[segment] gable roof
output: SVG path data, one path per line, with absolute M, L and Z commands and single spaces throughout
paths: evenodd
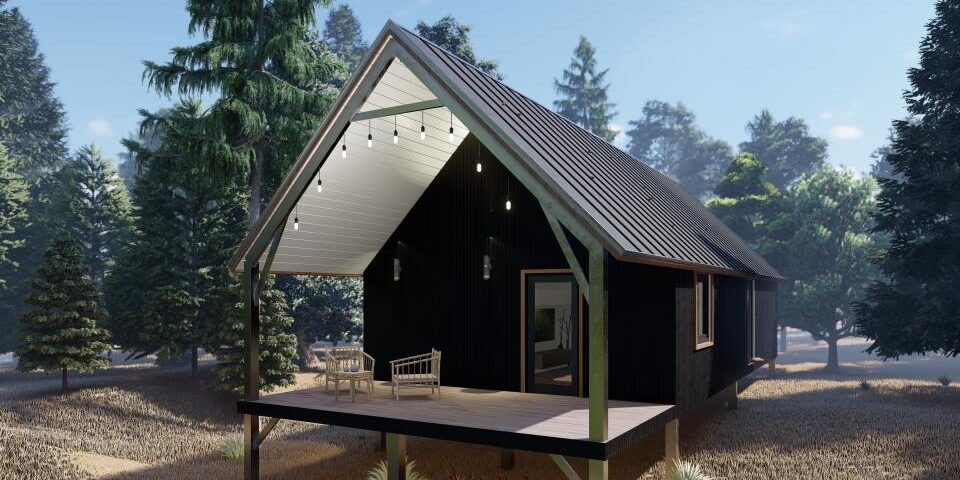
M 381 54 L 396 54 L 429 87 L 433 85 L 437 96 L 456 117 L 483 141 L 493 143 L 512 154 L 551 198 L 540 201 L 557 204 L 571 213 L 570 219 L 581 224 L 582 230 L 596 239 L 617 259 L 689 268 L 699 268 L 780 279 L 778 272 L 676 182 L 628 154 L 479 70 L 467 62 L 408 30 L 389 21 L 374 44 L 381 47 L 376 54 L 369 54 L 360 70 L 368 70 Z M 275 197 L 250 236 L 261 237 L 259 252 L 254 248 L 255 240 L 248 237 L 230 263 L 237 270 L 241 260 L 253 253 L 255 259 L 262 255 L 268 215 L 275 214 L 280 201 Z M 330 114 L 347 123 L 354 113 L 341 111 Z M 284 185 L 295 183 L 290 177 L 304 174 L 303 169 L 294 168 Z M 311 160 L 310 146 L 297 164 Z M 344 95 L 360 95 L 364 93 L 354 90 Z M 383 49 L 392 41 L 394 49 Z M 336 121 L 329 117 L 324 124 Z M 358 81 L 355 76 L 349 88 Z

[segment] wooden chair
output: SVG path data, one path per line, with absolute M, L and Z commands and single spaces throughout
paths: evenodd
M 392 393 L 398 401 L 401 387 L 408 387 L 431 388 L 431 393 L 435 391 L 440 398 L 440 376 L 441 352 L 432 348 L 430 353 L 422 354 L 403 358 L 391 361 L 391 373 Z
M 351 346 L 347 347 L 331 347 L 325 350 L 325 380 L 324 385 L 325 389 L 329 389 L 329 384 L 333 381 L 335 390 L 335 399 L 339 401 L 339 382 L 344 381 L 349 381 L 351 401 L 355 401 L 355 390 L 358 383 L 366 381 L 367 393 L 374 393 L 374 381 L 373 372 L 375 364 L 375 360 L 363 351 L 362 347 Z

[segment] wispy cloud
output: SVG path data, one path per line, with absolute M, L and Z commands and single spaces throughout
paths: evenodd
M 618 132 L 617 133 L 612 143 L 615 146 L 623 150 L 626 150 L 629 138 L 626 133 L 626 129 L 622 126 L 611 121 L 607 127 Z
M 113 130 L 112 126 L 108 120 L 102 119 L 96 119 L 91 121 L 87 125 L 88 129 L 92 134 L 100 136 L 107 136 L 113 134 Z
M 858 127 L 854 125 L 835 125 L 830 130 L 831 137 L 837 140 L 854 140 L 863 137 L 863 131 Z

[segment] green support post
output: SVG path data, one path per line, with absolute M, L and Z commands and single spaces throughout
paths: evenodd
M 387 458 L 388 480 L 406 480 L 406 436 L 404 435 L 389 432 L 386 434 Z
M 608 344 L 607 333 L 608 329 L 606 276 L 607 272 L 607 254 L 602 247 L 596 246 L 590 250 L 589 259 L 589 365 L 589 438 L 593 441 L 606 441 L 608 434 Z M 606 480 L 608 476 L 608 461 L 590 459 L 589 464 L 589 480 Z
M 243 289 L 245 293 L 245 307 L 247 345 L 245 356 L 247 369 L 244 395 L 247 400 L 257 400 L 259 396 L 259 280 L 260 273 L 258 263 L 246 265 L 243 277 Z M 255 415 L 244 415 L 244 480 L 259 480 L 259 417 Z

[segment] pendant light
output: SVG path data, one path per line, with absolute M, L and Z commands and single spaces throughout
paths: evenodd
M 450 123 L 448 141 L 453 142 L 454 138 L 453 117 L 452 111 L 450 111 Z
M 371 126 L 371 120 L 368 120 L 368 131 L 367 144 L 368 148 L 372 148 L 372 139 L 373 141 Z
M 425 111 L 421 110 L 421 122 L 420 135 L 420 139 L 421 141 L 425 140 L 425 133 L 424 116 L 424 112 Z
M 397 118 L 395 114 L 394 118 L 394 122 L 395 126 L 393 133 L 393 142 L 395 145 L 398 144 L 398 137 L 397 122 Z
M 299 229 L 298 209 L 298 204 L 295 208 L 295 215 L 294 222 L 293 226 L 295 231 L 298 231 Z

